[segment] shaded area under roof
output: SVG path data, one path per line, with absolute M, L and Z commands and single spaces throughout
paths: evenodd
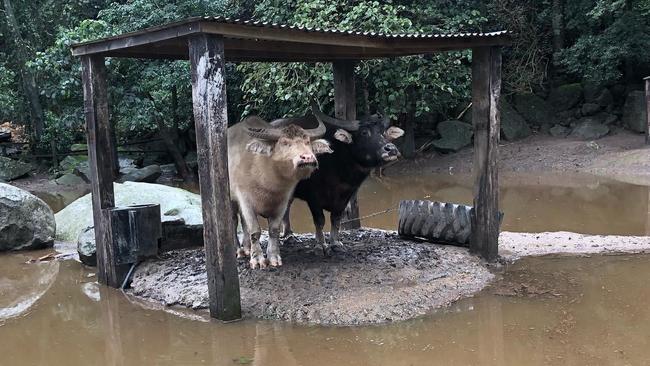
M 284 25 L 247 20 L 232 19 L 221 17 L 196 17 L 180 21 L 94 41 L 76 44 L 72 46 L 73 55 L 78 56 L 93 54 L 99 54 L 108 57 L 154 58 L 161 59 L 188 59 L 188 46 L 187 37 L 202 33 L 222 36 L 224 41 L 224 53 L 227 61 L 242 62 L 273 62 L 314 62 L 319 61 L 323 62 L 346 59 L 367 59 L 413 55 L 486 46 L 510 45 L 511 37 L 508 31 L 481 33 L 429 34 L 389 34 L 355 31 L 345 31 Z

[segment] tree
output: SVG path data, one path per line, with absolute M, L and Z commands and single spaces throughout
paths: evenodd
M 4 10 L 7 24 L 14 42 L 17 63 L 18 63 L 24 89 L 29 100 L 29 104 L 31 108 L 32 132 L 36 140 L 40 140 L 42 134 L 44 129 L 43 114 L 43 109 L 41 105 L 38 88 L 34 77 L 31 71 L 27 66 L 27 62 L 31 57 L 27 52 L 31 48 L 22 36 L 21 31 L 13 10 L 12 4 L 10 0 L 3 0 Z

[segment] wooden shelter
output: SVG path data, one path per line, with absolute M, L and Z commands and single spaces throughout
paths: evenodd
M 237 267 L 233 238 L 235 234 L 229 192 L 227 150 L 227 110 L 225 76 L 225 62 L 331 62 L 333 66 L 335 93 L 335 113 L 338 118 L 356 119 L 354 67 L 357 60 L 427 54 L 458 49 L 472 49 L 472 115 L 474 130 L 475 213 L 472 218 L 473 230 L 470 248 L 488 260 L 496 259 L 499 230 L 497 165 L 500 119 L 498 108 L 501 84 L 501 47 L 510 43 L 509 32 L 442 34 L 385 34 L 369 32 L 331 30 L 237 20 L 220 17 L 199 17 L 72 46 L 73 55 L 81 57 L 85 113 L 90 164 L 99 282 L 118 288 L 127 269 L 112 261 L 111 232 L 106 211 L 114 206 L 113 182 L 115 177 L 115 163 L 104 61 L 105 57 L 121 57 L 189 60 L 191 64 L 193 105 L 196 128 L 200 187 L 204 224 L 204 234 L 211 316 L 223 320 L 238 319 L 241 313 Z M 350 215 L 358 217 L 357 200 L 352 200 Z

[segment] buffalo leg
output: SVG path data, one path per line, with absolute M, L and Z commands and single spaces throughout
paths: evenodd
M 331 226 L 330 237 L 330 245 L 332 250 L 344 250 L 345 248 L 343 244 L 339 238 L 339 233 L 341 225 L 342 212 L 336 213 L 332 212 L 330 215 Z
M 283 217 L 282 222 L 282 232 L 281 237 L 285 238 L 289 237 L 294 234 L 291 228 L 290 215 L 290 210 L 293 200 L 294 199 L 290 199 L 287 205 L 286 211 Z
M 315 228 L 315 237 L 317 242 L 321 247 L 323 251 L 323 254 L 328 255 L 329 249 L 324 237 L 323 230 L 325 219 L 322 208 L 318 205 L 314 203 L 311 200 L 307 202 L 312 215 Z
M 261 229 L 256 214 L 251 208 L 246 205 L 242 205 L 240 209 L 242 217 L 242 222 L 244 222 L 250 244 L 250 264 L 251 268 L 266 268 L 266 263 L 264 254 L 259 241 L 261 234 Z
M 233 232 L 234 232 L 234 236 L 233 241 L 234 242 L 237 249 L 237 257 L 239 258 L 240 256 L 241 244 L 239 241 L 237 230 L 239 221 L 239 217 L 238 206 L 236 202 L 232 202 L 233 224 L 235 226 Z M 242 227 L 243 229 L 243 224 Z
M 239 258 L 243 258 L 249 256 L 251 247 L 250 233 L 247 227 L 244 219 L 242 215 L 241 217 L 242 233 L 242 241 L 241 245 L 238 250 L 237 257 Z
M 279 246 L 280 228 L 282 221 L 282 216 L 275 218 L 268 218 L 269 230 L 269 239 L 267 247 L 267 259 L 272 267 L 276 267 L 282 265 Z

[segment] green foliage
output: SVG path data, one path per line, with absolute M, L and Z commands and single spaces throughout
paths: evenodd
M 508 29 L 515 32 L 514 45 L 504 51 L 503 71 L 505 92 L 529 91 L 544 88 L 550 74 L 573 80 L 617 81 L 650 61 L 650 0 L 564 0 L 565 49 L 553 55 L 551 22 L 552 0 L 437 0 L 389 0 L 383 1 L 337 0 L 176 0 L 169 1 L 138 0 L 11 0 L 25 44 L 15 45 L 4 17 L 0 17 L 0 118 L 28 122 L 30 115 L 16 54 L 22 51 L 32 59 L 27 66 L 35 75 L 45 113 L 46 129 L 42 147 L 49 150 L 49 141 L 54 140 L 61 151 L 72 142 L 83 140 L 83 104 L 79 59 L 71 56 L 70 44 L 178 20 L 192 16 L 223 15 L 314 27 L 391 33 L 477 31 Z M 359 111 L 381 111 L 398 120 L 413 118 L 419 123 L 450 116 L 457 105 L 466 104 L 469 99 L 471 52 L 463 51 L 402 58 L 360 61 L 355 69 Z M 192 126 L 191 94 L 188 62 L 107 59 L 111 104 L 111 116 L 120 140 L 152 134 L 162 124 L 187 129 Z M 332 109 L 333 85 L 331 65 L 327 63 L 250 63 L 226 66 L 230 123 L 252 112 L 270 118 L 306 113 L 310 96 L 316 96 L 330 113 Z
M 0 122 L 13 119 L 16 114 L 16 109 L 18 106 L 18 96 L 16 91 L 13 86 L 15 83 L 15 73 L 0 63 Z
M 567 4 L 567 13 L 570 17 L 571 21 L 567 23 L 567 30 L 577 36 L 573 45 L 561 51 L 558 56 L 559 65 L 565 66 L 568 72 L 582 78 L 598 82 L 609 82 L 618 80 L 622 77 L 625 64 L 633 66 L 646 64 L 650 62 L 650 0 L 607 0 L 583 1 Z
M 454 31 L 461 29 L 475 29 L 485 22 L 485 18 L 479 10 L 458 11 L 453 2 L 448 2 L 447 7 L 433 5 L 426 1 L 400 2 L 357 1 L 337 0 L 283 1 L 266 0 L 257 2 L 254 13 L 255 18 L 267 21 L 313 27 L 369 31 L 384 33 L 400 33 Z M 368 93 L 371 110 L 380 110 L 395 118 L 401 115 L 420 116 L 435 112 L 444 114 L 469 96 L 468 82 L 470 70 L 468 66 L 469 52 L 453 52 L 427 56 L 417 56 L 405 58 L 363 61 L 358 64 L 356 71 L 358 88 Z M 332 70 L 329 64 L 293 64 L 242 64 L 237 69 L 245 76 L 242 85 L 243 99 L 246 106 L 245 113 L 257 112 L 269 117 L 301 114 L 306 111 L 310 95 L 322 100 L 332 100 L 333 94 Z

